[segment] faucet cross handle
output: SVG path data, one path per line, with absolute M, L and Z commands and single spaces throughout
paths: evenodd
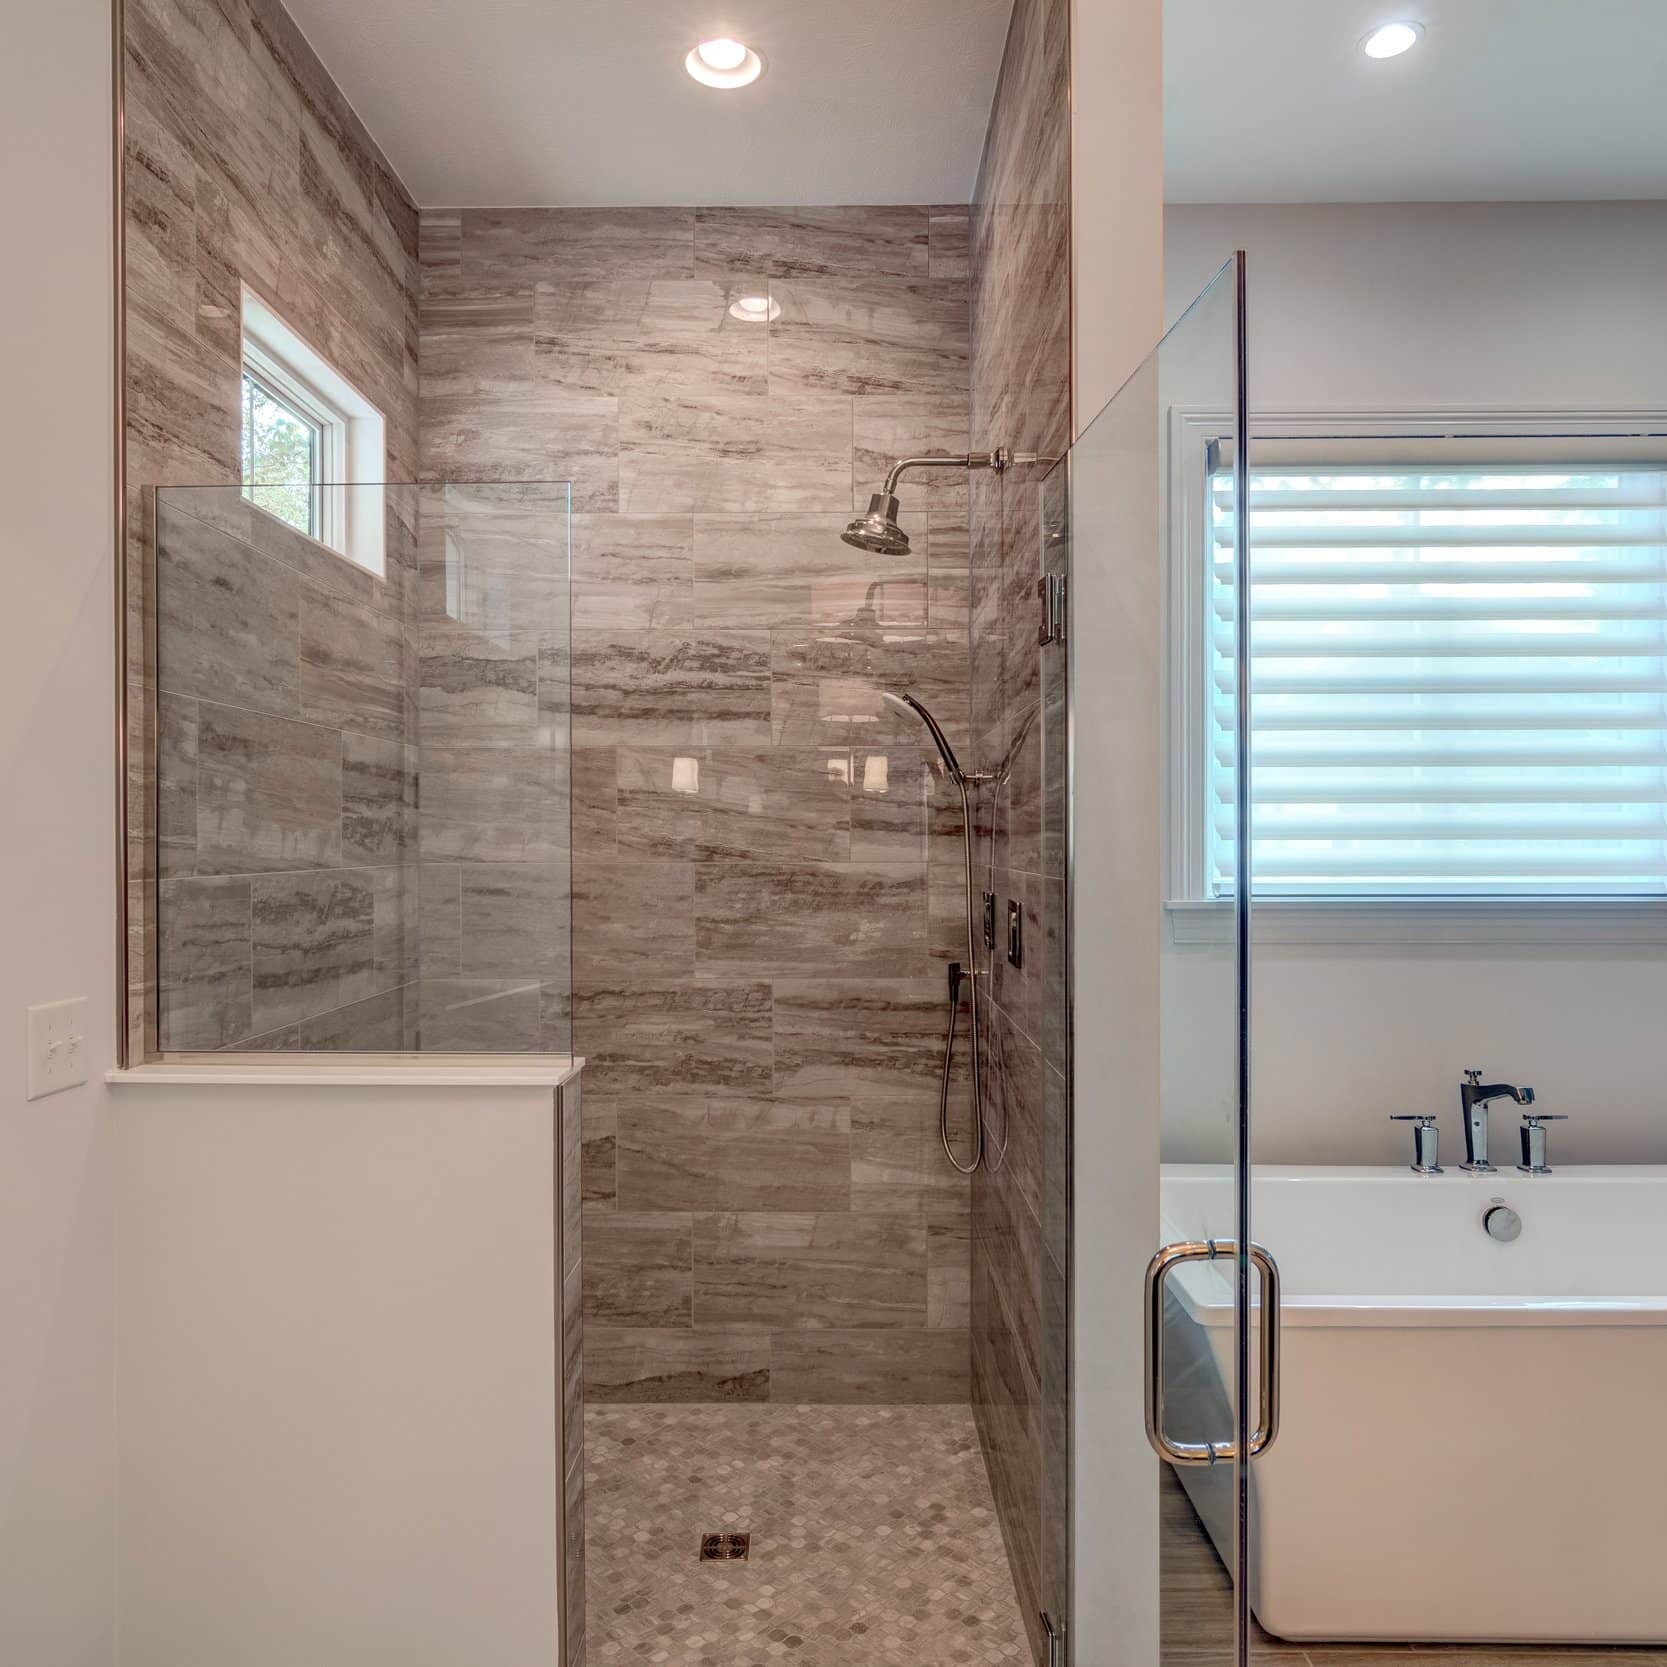
M 1465 1069 L 1463 1074 L 1472 1086 L 1480 1084 L 1483 1074 L 1480 1069 Z

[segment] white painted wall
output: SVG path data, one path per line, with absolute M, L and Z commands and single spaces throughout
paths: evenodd
M 557 1412 L 553 1089 L 121 1084 L 118 1102 L 121 1661 L 124 1667 L 399 1662 L 405 1667 L 524 1667 L 558 1660 Z
M 1288 410 L 1506 406 L 1667 408 L 1667 204 L 1620 203 L 1170 207 L 1167 218 L 1168 315 L 1174 317 L 1235 246 L 1249 250 L 1252 406 Z M 1464 1066 L 1535 1086 L 1545 1109 L 1572 1117 L 1554 1130 L 1553 1151 L 1577 1162 L 1667 1161 L 1667 1121 L 1660 1086 L 1667 1077 L 1667 950 L 1563 941 L 1524 946 L 1310 945 L 1266 941 L 1255 949 L 1253 985 L 1256 1156 L 1271 1162 L 1399 1162 L 1411 1142 L 1386 1120 L 1392 1110 L 1442 1113 L 1446 1155 L 1460 1154 L 1456 1085 Z M 1191 988 L 1199 1012 L 1217 1011 L 1231 978 L 1218 951 L 1170 948 L 1165 976 Z M 1201 1120 L 1220 1072 L 1192 1036 L 1186 1048 L 1166 1048 L 1166 1085 L 1196 1080 Z M 1497 1109 L 1496 1150 L 1515 1152 L 1515 1119 Z
M 1074 0 L 1071 8 L 1073 377 L 1074 432 L 1080 433 L 1155 346 L 1162 329 L 1163 265 L 1163 0 Z
M 0 147 L 16 164 L 7 169 L 8 256 L 0 265 L 0 452 L 3 458 L 5 607 L 0 608 L 0 1601 L 0 1661 L 33 1667 L 94 1667 L 112 1660 L 114 1638 L 111 1186 L 107 1100 L 100 1079 L 113 1058 L 115 1027 L 112 440 L 109 17 L 106 0 L 57 0 L 51 7 L 6 7 L 0 37 Z M 24 1008 L 32 1002 L 87 995 L 90 1085 L 25 1103 Z

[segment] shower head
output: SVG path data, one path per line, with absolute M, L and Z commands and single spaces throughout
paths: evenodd
M 907 554 L 911 548 L 909 537 L 898 524 L 899 504 L 896 492 L 899 479 L 907 471 L 926 468 L 944 468 L 968 470 L 989 469 L 1001 472 L 1014 460 L 1006 449 L 990 452 L 903 458 L 892 466 L 880 491 L 872 495 L 866 515 L 850 522 L 840 537 L 847 544 L 872 553 L 897 556 Z
M 844 542 L 859 549 L 882 555 L 904 555 L 910 551 L 910 539 L 897 523 L 899 508 L 898 499 L 887 491 L 872 495 L 867 515 L 852 521 L 841 535 Z
M 949 741 L 928 708 L 907 692 L 882 691 L 882 698 L 895 711 L 918 719 L 927 729 L 951 780 L 963 791 L 967 785 L 967 779 L 961 770 Z

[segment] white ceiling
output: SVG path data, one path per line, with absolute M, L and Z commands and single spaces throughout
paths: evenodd
M 1012 0 L 286 0 L 288 8 L 421 206 L 712 205 L 966 202 L 971 196 Z M 765 56 L 765 75 L 749 89 L 723 93 L 698 86 L 681 64 L 692 44 L 717 35 L 740 37 Z
M 1173 202 L 1221 202 L 1667 198 L 1667 0 L 1165 0 L 1165 194 Z M 1373 26 L 1399 18 L 1423 23 L 1426 36 L 1411 52 L 1393 60 L 1367 60 L 1358 43 Z

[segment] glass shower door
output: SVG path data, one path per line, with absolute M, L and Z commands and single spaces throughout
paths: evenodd
M 1069 1332 L 1068 1352 L 1052 1338 L 1046 1356 L 1070 1363 L 1047 1397 L 1068 1435 L 1047 1489 L 1048 1545 L 1063 1548 L 1045 1577 L 1053 1660 L 1083 1667 L 1146 1667 L 1183 1658 L 1193 1667 L 1243 1660 L 1247 1620 L 1233 1571 L 1245 1564 L 1244 1452 L 1267 1438 L 1273 1410 L 1250 1382 L 1252 1292 L 1247 1176 L 1245 773 L 1238 643 L 1242 597 L 1243 260 L 1239 256 L 1217 277 L 1078 440 L 1047 485 L 1042 599 L 1060 639 L 1044 649 L 1044 712 L 1056 715 L 1046 768 L 1065 847 L 1066 925 L 1054 995 L 1069 1016 L 1069 1099 L 1059 1160 L 1069 1173 L 1069 1300 L 1044 1320 Z

